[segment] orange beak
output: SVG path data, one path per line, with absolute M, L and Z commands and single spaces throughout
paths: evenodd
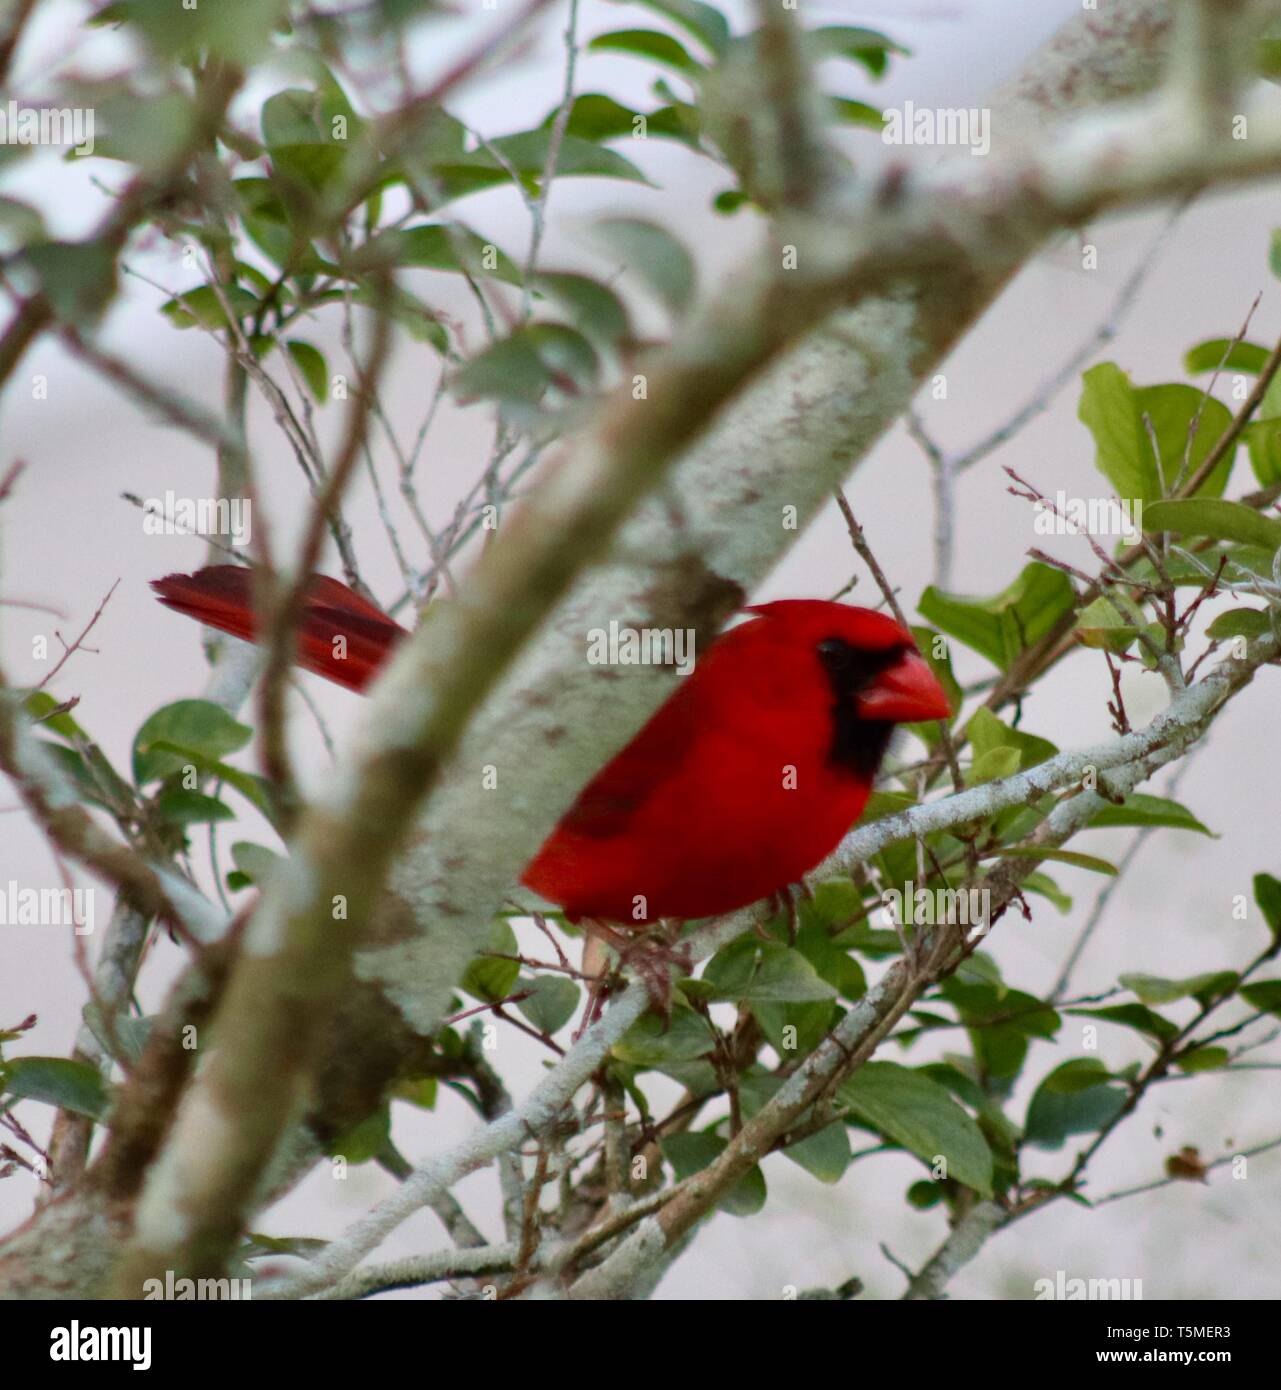
M 909 650 L 893 665 L 881 673 L 870 687 L 856 698 L 856 709 L 860 718 L 877 721 L 900 722 L 915 722 L 950 718 L 952 711 L 946 694 L 923 657 L 916 650 Z

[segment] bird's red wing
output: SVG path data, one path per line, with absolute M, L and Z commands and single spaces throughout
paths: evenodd
M 354 690 L 363 690 L 385 663 L 396 644 L 408 634 L 374 605 L 338 581 L 315 574 L 309 581 L 298 631 L 298 661 L 304 668 Z M 211 566 L 190 575 L 173 574 L 151 584 L 163 604 L 203 623 L 251 642 L 257 638 L 258 624 L 253 605 L 252 572 L 239 566 Z
M 562 832 L 602 840 L 624 835 L 638 810 L 650 800 L 658 787 L 681 770 L 697 737 L 699 724 L 689 686 L 682 686 L 657 712 L 634 739 L 589 782 L 553 832 L 552 841 Z
M 386 663 L 395 645 L 407 635 L 406 631 L 382 615 L 375 619 L 349 609 L 314 603 L 309 599 L 299 631 L 299 664 L 311 671 L 357 691 L 364 690 Z

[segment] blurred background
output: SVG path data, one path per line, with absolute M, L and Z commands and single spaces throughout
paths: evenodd
M 121 583 L 92 635 L 53 685 L 120 766 L 147 711 L 199 692 L 206 676 L 198 628 L 156 606 L 146 581 L 205 562 L 200 539 L 143 534 L 141 513 L 120 496 L 207 495 L 214 475 L 208 450 L 153 420 L 54 345 L 45 342 L 25 360 L 0 412 L 0 470 L 18 457 L 29 467 L 0 513 L 0 595 L 56 608 L 63 617 L 0 604 L 0 656 L 10 683 L 37 683 L 49 666 L 32 658 L 34 637 L 77 633 L 116 580 Z M 957 451 L 1006 421 L 1111 314 L 1134 268 L 1150 261 L 1146 279 L 1105 354 L 1143 384 L 1183 380 L 1182 352 L 1203 338 L 1234 335 L 1260 293 L 1249 338 L 1270 344 L 1281 334 L 1281 288 L 1268 270 L 1268 241 L 1281 216 L 1275 185 L 1198 201 L 1163 238 L 1164 213 L 1125 217 L 1088 229 L 1099 267 L 1083 270 L 1079 236 L 1061 236 L 1023 272 L 945 366 L 947 400 L 919 399 L 922 419 L 943 447 Z M 1233 921 L 1230 903 L 1258 870 L 1278 872 L 1275 755 L 1265 735 L 1278 694 L 1268 674 L 1237 700 L 1181 782 L 1179 796 L 1220 838 L 1159 831 L 1121 884 L 1074 980 L 1077 991 L 1104 990 L 1125 970 L 1177 976 L 1238 965 L 1261 944 L 1259 920 Z M 1221 1169 L 1208 1186 L 1188 1182 L 1089 1212 L 1064 1202 L 1000 1235 L 952 1284 L 954 1298 L 1031 1298 L 1038 1277 L 1142 1278 L 1145 1297 L 1274 1298 L 1281 1295 L 1281 1150 L 1252 1160 L 1244 1182 Z M 919 1166 L 904 1155 L 881 1155 L 854 1165 L 836 1187 L 825 1187 L 779 1156 L 767 1160 L 768 1207 L 749 1221 L 718 1214 L 660 1284 L 658 1298 L 779 1298 L 785 1286 L 835 1285 L 856 1273 L 872 1296 L 898 1296 L 903 1279 L 877 1245 L 916 1268 L 946 1234 L 941 1212 L 911 1213 L 901 1198 Z M 848 66 L 833 77 L 834 90 L 881 105 L 974 106 L 1080 6 L 1079 0 L 965 0 L 861 6 L 805 0 L 804 21 L 878 27 L 911 50 L 878 85 Z M 1091 438 L 1076 418 L 1077 383 L 1019 435 L 959 481 L 953 588 L 978 595 L 1005 588 L 1035 537 L 1030 506 L 1007 492 L 1006 463 L 1051 494 L 1099 495 Z M 656 187 L 568 179 L 555 185 L 541 265 L 561 270 L 592 264 L 582 232 L 595 213 L 623 211 L 665 222 L 696 254 L 704 291 L 730 278 L 760 231 L 751 214 L 725 218 L 709 206 L 726 179 L 712 164 L 667 141 L 626 149 Z M 1167 1154 L 1194 1144 L 1207 1160 L 1272 1137 L 1281 1121 L 1276 1072 L 1190 1078 L 1160 1087 L 1092 1165 L 1091 1193 L 1158 1179 Z M 223 353 L 209 337 L 176 330 L 157 310 L 167 296 L 197 283 L 175 246 L 156 237 L 130 257 L 131 276 L 104 326 L 104 341 L 153 377 L 219 409 Z M 858 469 L 848 493 L 870 541 L 909 609 L 932 576 L 930 476 L 921 452 L 898 426 Z M 0 926 L 0 1028 L 39 1015 L 15 1053 L 66 1054 L 76 1033 L 85 993 L 67 937 L 59 928 Z M 562 16 L 553 9 L 515 56 L 454 98 L 455 115 L 491 135 L 538 122 L 559 103 L 563 76 Z M 1032 922 L 1007 917 L 988 943 L 1007 980 L 1032 991 L 1049 990 L 1103 879 L 1067 867 L 1054 874 L 1075 902 L 1066 916 L 1037 898 Z M 120 167 L 45 153 L 7 175 L 0 191 L 38 202 L 56 235 L 82 236 L 101 214 Z M 1098 652 L 1077 653 L 1026 702 L 1023 727 L 1071 748 L 1107 738 L 1108 672 Z M 82 30 L 83 5 L 46 6 L 22 51 L 12 87 L 30 102 L 59 72 L 108 70 L 122 58 L 118 33 Z M 321 1168 L 259 1223 L 272 1234 L 332 1236 L 395 1184 L 368 1164 L 337 1183 Z M 421 471 L 429 518 L 442 525 L 489 453 L 489 411 L 445 404 Z M 760 598 L 832 594 L 859 568 L 834 508 L 809 530 L 764 586 Z M 303 481 L 266 407 L 253 400 L 251 440 L 277 545 L 289 542 L 306 500 Z M 47 848 L 0 784 L 0 882 L 55 886 L 60 880 Z M 466 0 L 458 17 L 421 30 L 411 60 L 427 82 L 514 3 Z M 441 362 L 425 345 L 400 340 L 383 393 L 384 407 L 410 431 L 435 387 Z M 348 505 L 364 576 L 385 603 L 402 591 L 366 478 L 359 479 Z M 434 1115 L 395 1106 L 395 1142 L 411 1159 L 438 1149 L 473 1125 L 466 1107 L 446 1090 Z M 458 215 L 516 257 L 528 242 L 528 218 L 518 196 L 502 188 L 467 200 Z M 583 55 L 577 87 L 643 106 L 654 70 L 620 55 Z M 338 742 L 359 715 L 357 698 L 306 675 L 301 678 Z M 319 786 L 330 763 L 313 718 L 296 704 L 292 733 L 300 769 Z M 517 1095 L 536 1082 L 542 1061 L 514 1034 L 501 1040 L 498 1065 Z M 152 1010 L 181 962 L 178 950 L 162 939 L 145 965 L 138 998 Z M 1144 723 L 1165 700 L 1160 679 L 1127 668 L 1123 690 L 1133 722 Z M 444 1236 L 431 1213 L 419 1213 L 384 1246 L 383 1257 L 438 1247 Z M 493 1175 L 475 1174 L 456 1193 L 485 1232 L 498 1232 Z M 37 1184 L 22 1171 L 0 1184 L 0 1229 L 28 1214 Z M 581 36 L 652 19 L 598 0 L 583 0 Z M 472 307 L 457 282 L 422 271 L 425 294 L 466 318 Z M 1105 1029 L 1101 1057 L 1116 1068 L 1144 1054 L 1134 1034 Z M 1027 1071 L 1033 1081 L 1080 1047 L 1066 1018 L 1058 1050 L 1040 1046 Z M 887 152 L 873 133 L 840 136 L 860 168 L 875 169 Z M 1073 846 L 1116 860 L 1134 832 L 1093 831 Z M 321 320 L 307 334 L 335 360 L 341 356 L 337 319 Z M 1084 541 L 1052 537 L 1048 549 L 1093 570 Z M 20 1116 L 43 1141 L 52 1111 L 26 1102 Z M 109 915 L 110 896 L 100 888 L 91 954 Z M 961 679 L 986 675 L 978 658 L 957 650 Z M 269 829 L 249 819 L 233 836 L 273 843 Z M 1047 1175 L 1063 1171 L 1069 1150 L 1038 1159 Z M 332 439 L 339 416 L 318 411 L 321 439 Z M 47 379 L 47 399 L 32 398 L 35 378 Z M 745 6 L 724 5 L 742 28 Z M 1243 455 L 1234 481 L 1249 488 Z

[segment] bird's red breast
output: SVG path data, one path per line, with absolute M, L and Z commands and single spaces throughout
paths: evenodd
M 586 786 L 521 876 L 523 883 L 570 915 L 638 925 L 664 917 L 687 919 L 714 915 L 748 905 L 798 881 L 830 852 L 861 814 L 895 723 L 948 717 L 948 699 L 907 632 L 885 614 L 820 600 L 793 600 L 749 609 L 750 619 L 722 634 L 642 730 Z M 299 637 L 300 664 L 351 688 L 363 690 L 405 632 L 393 621 L 337 581 L 314 578 Z M 223 565 L 154 582 L 166 605 L 247 640 L 256 634 L 247 571 Z M 334 637 L 347 637 L 347 656 L 335 660 Z

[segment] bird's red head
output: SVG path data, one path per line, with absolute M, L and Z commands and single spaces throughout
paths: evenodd
M 823 600 L 782 600 L 747 609 L 767 621 L 766 627 L 786 632 L 789 644 L 806 649 L 833 689 L 839 703 L 851 702 L 857 719 L 887 723 L 916 722 L 949 718 L 952 712 L 946 693 L 917 649 L 912 634 L 885 613 Z

